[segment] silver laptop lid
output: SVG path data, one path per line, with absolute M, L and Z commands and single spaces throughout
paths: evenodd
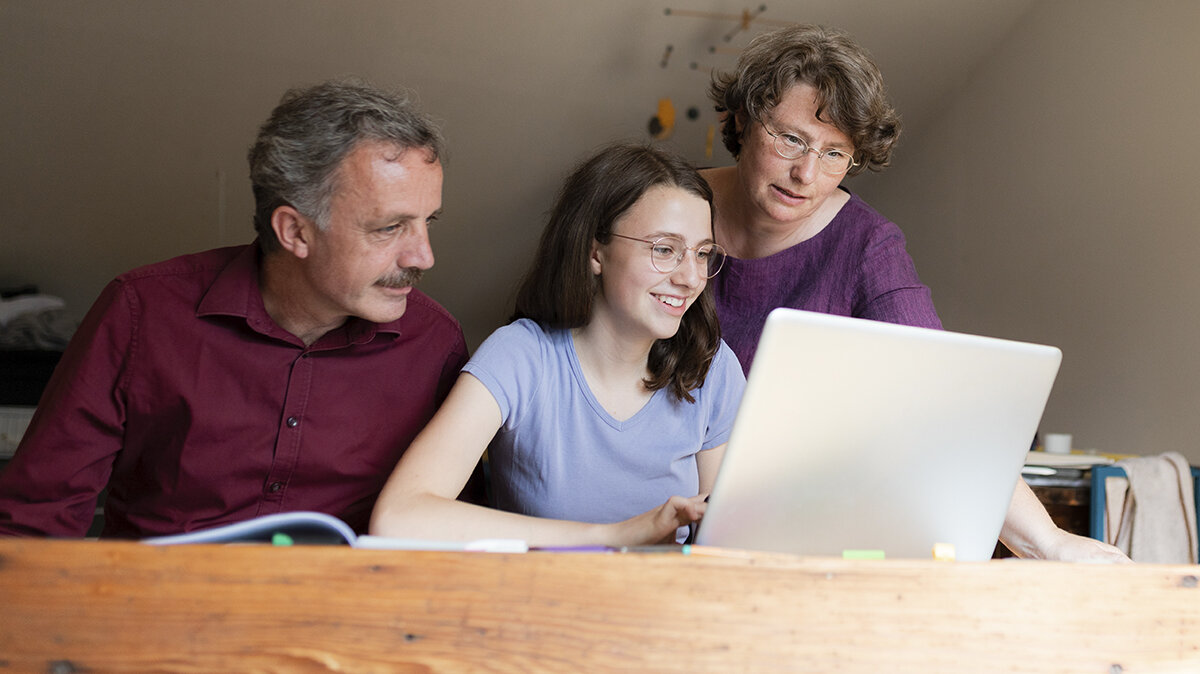
M 696 535 L 698 544 L 842 557 L 844 551 L 882 551 L 887 558 L 930 558 L 934 543 L 952 543 L 957 560 L 990 559 L 1016 483 L 1061 363 L 1061 352 L 1053 347 L 779 308 L 769 315 L 707 512 Z

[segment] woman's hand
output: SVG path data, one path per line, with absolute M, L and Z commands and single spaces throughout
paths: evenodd
M 1018 557 L 1024 558 L 1073 562 L 1131 562 L 1129 558 L 1114 546 L 1089 538 L 1070 533 L 1058 527 L 1051 519 L 1044 507 L 1023 479 L 1018 479 L 1014 494 L 1000 537 L 1001 542 Z
M 674 543 L 677 529 L 700 520 L 707 507 L 705 501 L 707 494 L 701 494 L 691 497 L 673 496 L 663 505 L 627 520 L 610 525 L 611 529 L 611 537 L 607 544 L 614 547 L 640 545 Z
M 1132 563 L 1131 559 L 1115 546 L 1090 538 L 1070 533 L 1059 529 L 1058 534 L 1042 551 L 1044 559 L 1071 562 Z

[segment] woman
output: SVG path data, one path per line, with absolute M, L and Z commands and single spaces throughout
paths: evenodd
M 605 149 L 580 166 L 566 181 L 518 295 L 515 320 L 489 337 L 464 369 L 443 406 L 405 454 L 384 489 L 372 517 L 373 534 L 441 539 L 518 538 L 532 545 L 629 545 L 679 540 L 704 511 L 745 382 L 734 353 L 721 340 L 706 280 L 719 271 L 725 254 L 712 240 L 710 189 L 685 161 L 652 148 L 618 145 Z M 486 448 L 488 452 L 497 511 L 454 501 Z
M 899 130 L 899 118 L 886 98 L 882 76 L 868 54 L 846 33 L 821 27 L 800 24 L 760 36 L 746 48 L 733 72 L 715 76 L 709 94 L 724 117 L 721 136 L 737 164 L 702 172 L 714 192 L 714 235 L 729 254 L 724 272 L 712 285 L 724 337 L 748 373 L 767 314 L 778 306 L 941 329 L 928 289 L 919 281 L 899 228 L 840 185 L 844 177 L 887 167 Z M 1020 480 L 1000 539 L 1018 556 L 1071 560 L 1086 559 L 1123 560 L 1116 548 L 1057 529 L 1026 483 Z
M 737 164 L 703 172 L 714 191 L 716 237 L 729 253 L 728 268 L 712 289 L 726 338 L 748 372 L 767 312 L 781 306 L 935 328 L 941 327 L 927 288 L 919 280 L 899 229 L 841 186 L 843 177 L 886 167 L 899 132 L 899 119 L 887 101 L 881 75 L 867 54 L 846 34 L 816 26 L 795 26 L 764 35 L 750 43 L 732 73 L 715 77 L 709 94 L 724 117 L 722 138 Z

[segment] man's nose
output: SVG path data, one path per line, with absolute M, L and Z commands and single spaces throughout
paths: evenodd
M 425 224 L 414 226 L 407 236 L 397 261 L 400 267 L 413 267 L 425 270 L 430 269 L 434 264 L 434 256 L 428 234 L 428 229 Z

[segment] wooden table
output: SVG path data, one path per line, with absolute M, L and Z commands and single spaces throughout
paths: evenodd
M 559 672 L 595 671 L 837 672 L 1200 672 L 1200 567 L 1159 565 L 1089 565 L 1017 561 L 966 563 L 927 561 L 857 561 L 724 551 L 730 556 L 532 552 L 527 554 L 368 551 L 343 547 L 199 546 L 153 547 L 136 543 L 0 540 L 0 671 L 87 672 L 122 671 L 321 671 L 366 672 L 424 671 Z

